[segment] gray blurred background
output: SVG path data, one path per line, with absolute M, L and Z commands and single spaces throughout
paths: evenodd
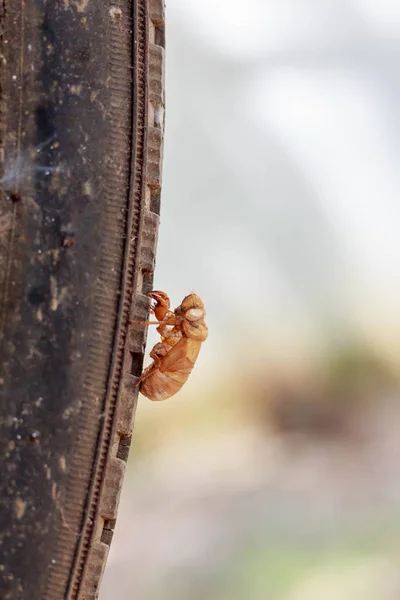
M 167 110 L 162 211 L 155 288 L 167 291 L 175 307 L 193 289 L 205 299 L 210 334 L 189 382 L 173 400 L 153 404 L 141 396 L 118 522 L 100 596 L 101 600 L 394 600 L 400 599 L 400 413 L 399 390 L 400 358 L 400 167 L 400 2 L 393 0 L 169 0 L 167 7 Z M 158 339 L 152 331 L 148 348 Z

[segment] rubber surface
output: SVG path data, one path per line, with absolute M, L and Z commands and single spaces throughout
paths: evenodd
M 119 495 L 131 438 L 137 391 L 134 384 L 142 368 L 146 331 L 128 327 L 128 319 L 146 320 L 149 304 L 145 295 L 152 287 L 160 198 L 163 122 L 164 9 L 162 0 L 119 0 L 115 3 L 89 0 L 1 0 L 0 5 L 1 42 L 0 221 L 0 597 L 4 600 L 96 599 L 116 519 Z

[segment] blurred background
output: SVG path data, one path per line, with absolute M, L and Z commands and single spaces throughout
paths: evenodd
M 193 289 L 205 299 L 210 333 L 191 378 L 178 395 L 164 403 L 152 403 L 141 396 L 117 525 L 100 596 L 101 600 L 394 600 L 400 599 L 400 310 L 400 70 L 400 3 L 396 0 L 201 0 L 169 0 L 167 7 L 167 110 L 162 211 L 155 288 L 167 291 L 175 307 Z M 158 340 L 155 332 L 149 333 L 148 349 Z

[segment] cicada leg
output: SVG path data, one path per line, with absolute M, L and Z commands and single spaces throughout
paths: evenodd
M 146 368 L 136 382 L 135 386 L 139 384 L 150 376 L 154 371 L 158 369 L 162 358 L 168 353 L 168 348 L 163 344 L 159 342 L 153 347 L 150 353 L 150 357 L 153 359 L 153 363 Z

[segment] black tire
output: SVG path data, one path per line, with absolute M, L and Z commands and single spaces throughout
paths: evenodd
M 151 290 L 158 223 L 163 122 L 163 73 L 164 17 L 162 0 L 127 0 L 92 2 L 85 0 L 6 0 L 0 3 L 1 48 L 1 91 L 0 306 L 1 361 L 0 462 L 0 598 L 32 600 L 96 599 L 115 523 L 119 494 L 130 442 L 137 391 L 134 384 L 142 368 L 146 331 L 128 328 L 128 318 L 146 319 L 150 303 L 144 294 Z

